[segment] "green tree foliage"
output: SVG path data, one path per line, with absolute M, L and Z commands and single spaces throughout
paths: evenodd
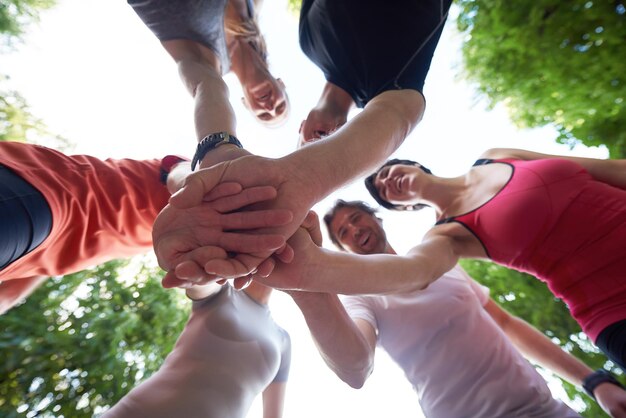
M 30 24 L 39 20 L 40 12 L 53 6 L 56 4 L 56 0 L 0 0 L 0 32 L 3 36 L 0 39 L 0 44 L 3 47 L 9 47 L 13 45 L 15 41 L 20 40 L 25 31 Z
M 487 261 L 465 260 L 460 263 L 472 277 L 489 288 L 493 299 L 501 306 L 513 315 L 524 319 L 561 346 L 568 352 L 580 359 L 593 369 L 608 368 L 618 375 L 623 373 L 610 361 L 591 343 L 570 314 L 566 305 L 552 294 L 544 283 L 527 274 L 520 273 Z M 567 382 L 562 381 L 569 398 L 585 404 L 582 414 L 587 417 L 594 418 L 606 416 L 598 405 L 585 394 Z
M 288 0 L 288 9 L 292 12 L 297 15 L 299 15 L 301 9 L 302 1 L 303 0 Z
M 462 51 L 465 63 L 464 77 L 476 84 L 479 91 L 487 96 L 492 106 L 501 102 L 509 108 L 513 121 L 523 127 L 535 127 L 552 124 L 559 130 L 559 142 L 571 144 L 580 141 L 589 146 L 607 145 L 613 159 L 626 156 L 626 132 L 623 128 L 626 117 L 626 73 L 623 68 L 626 55 L 626 3 L 621 0 L 523 0 L 514 2 L 502 0 L 459 0 L 460 12 L 457 25 L 466 36 Z
M 42 121 L 32 115 L 25 100 L 19 93 L 8 87 L 8 78 L 0 73 L 0 141 L 21 141 L 38 142 L 42 138 L 53 139 L 53 143 L 67 149 L 68 144 L 66 140 L 56 135 L 50 134 Z M 0 0 L 0 52 L 4 52 L 20 40 L 25 31 L 31 23 L 38 21 L 40 12 L 55 5 L 56 0 Z
M 41 121 L 32 115 L 25 100 L 18 92 L 11 90 L 6 87 L 7 78 L 0 75 L 0 141 L 7 141 L 7 140 L 24 142 L 33 132 L 37 133 L 41 133 L 45 131 L 45 127 Z
M 164 290 L 160 284 L 161 273 L 158 269 L 142 267 L 133 273 L 125 261 L 113 261 L 93 269 L 63 277 L 51 278 L 23 304 L 0 317 L 0 413 L 2 417 L 34 416 L 43 417 L 89 417 L 113 404 L 141 380 L 157 370 L 166 354 L 170 351 L 188 316 L 188 304 L 179 292 Z

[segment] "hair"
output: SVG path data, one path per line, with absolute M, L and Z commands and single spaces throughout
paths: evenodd
M 258 23 L 258 18 L 255 7 L 254 15 L 251 18 L 235 22 L 231 21 L 225 21 L 225 29 L 226 33 L 243 42 L 247 42 L 259 56 L 265 65 L 265 69 L 271 77 L 275 77 L 270 74 L 269 67 L 267 47 L 264 37 L 260 30 Z M 257 118 L 257 121 L 266 126 L 272 128 L 280 127 L 286 122 L 287 118 L 291 111 L 290 100 L 285 89 L 282 90 L 285 97 L 285 109 L 282 117 L 272 119 L 267 122 Z
M 358 209 L 370 215 L 375 216 L 376 214 L 376 210 L 363 201 L 345 201 L 341 199 L 337 199 L 333 207 L 326 213 L 323 219 L 327 229 L 328 234 L 331 240 L 336 247 L 343 251 L 345 251 L 342 245 L 337 238 L 332 232 L 330 225 L 339 210 L 343 208 L 353 208 Z
M 427 174 L 432 174 L 431 170 L 415 161 L 399 159 L 392 159 L 384 163 L 380 168 L 370 175 L 364 180 L 365 186 L 368 191 L 378 204 L 387 209 L 401 211 L 416 211 L 429 206 L 425 204 L 416 204 L 412 205 L 398 204 L 393 204 L 382 198 L 374 184 L 374 181 L 380 171 L 386 167 L 396 165 L 406 165 L 415 166 L 419 168 Z
M 250 44 L 250 45 L 259 55 L 264 63 L 268 66 L 267 54 L 267 48 L 264 37 L 260 30 L 256 13 L 255 12 L 252 18 L 234 22 L 230 21 L 225 21 L 225 29 L 226 33 L 231 35 L 235 38 L 239 39 Z

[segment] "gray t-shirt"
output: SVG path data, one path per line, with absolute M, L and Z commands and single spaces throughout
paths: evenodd
M 342 299 L 348 313 L 353 319 L 359 318 L 368 321 L 378 333 L 378 342 L 401 367 L 417 392 L 424 414 L 430 418 L 484 418 L 539 417 L 562 418 L 580 416 L 559 401 L 554 399 L 544 380 L 513 346 L 483 307 L 488 302 L 488 290 L 479 285 L 457 266 L 425 289 L 411 293 L 382 296 L 349 296 Z
M 242 291 L 236 291 L 227 284 L 218 294 L 193 303 L 191 316 L 172 351 L 157 372 L 133 390 L 102 417 L 109 418 L 137 418 L 141 417 L 160 418 L 182 417 L 189 418 L 239 418 L 245 416 L 254 398 L 270 384 L 287 380 L 290 363 L 290 339 L 288 333 L 274 322 L 266 305 L 259 304 Z
M 127 0 L 141 19 L 160 41 L 164 41 L 180 39 L 196 41 L 215 52 L 221 63 L 222 73 L 228 73 L 230 66 L 230 62 L 225 39 L 224 22 L 224 10 L 228 0 L 186 0 L 182 1 L 164 0 Z

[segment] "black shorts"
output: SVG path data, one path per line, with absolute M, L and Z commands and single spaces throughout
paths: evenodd
M 38 247 L 50 233 L 52 225 L 52 215 L 50 207 L 41 192 L 10 169 L 0 164 L 0 270 L 12 262 Z

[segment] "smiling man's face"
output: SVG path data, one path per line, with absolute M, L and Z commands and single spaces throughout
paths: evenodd
M 382 227 L 381 221 L 373 215 L 363 211 L 362 209 L 347 206 L 338 209 L 330 224 L 330 231 L 341 244 L 346 251 L 357 254 L 378 254 L 386 252 L 387 244 L 386 235 Z

